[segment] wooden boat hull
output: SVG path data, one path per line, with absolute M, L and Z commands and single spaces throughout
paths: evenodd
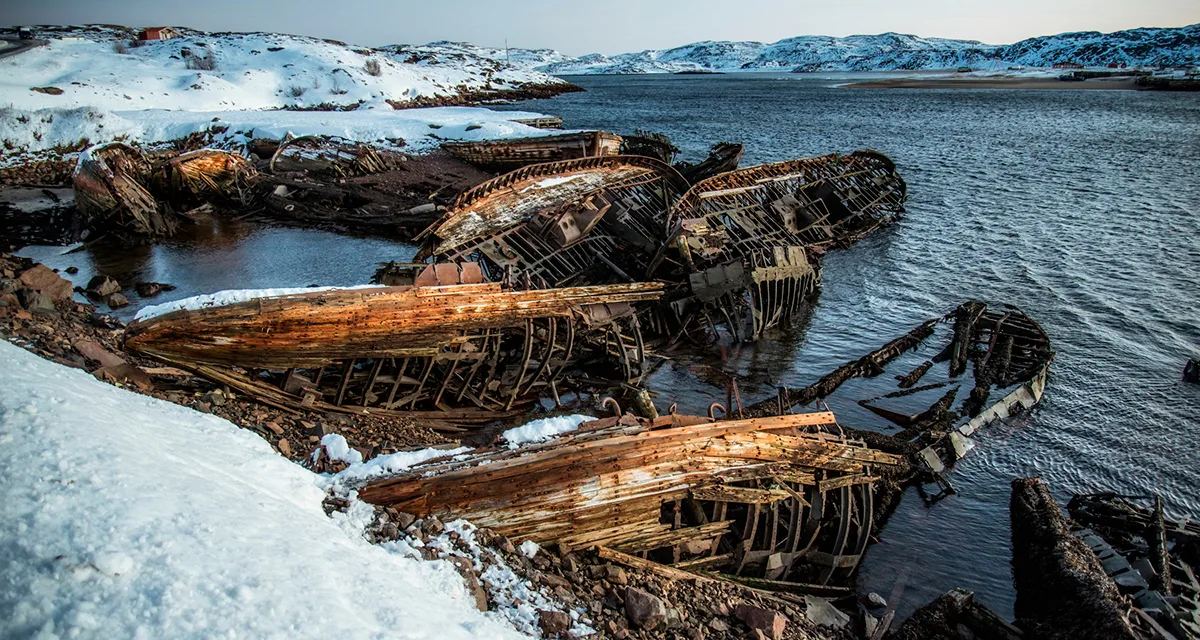
M 426 517 L 465 518 L 514 538 L 579 547 L 600 545 L 628 553 L 648 553 L 652 559 L 685 567 L 705 566 L 735 575 L 770 580 L 823 584 L 849 577 L 866 547 L 872 527 L 873 486 L 879 469 L 902 464 L 901 457 L 875 451 L 851 440 L 812 429 L 837 429 L 833 413 L 824 412 L 727 421 L 671 415 L 652 421 L 627 416 L 584 423 L 578 432 L 545 444 L 515 450 L 482 451 L 465 459 L 426 464 L 398 476 L 371 482 L 359 488 L 360 499 Z
M 621 136 L 604 131 L 584 132 L 501 140 L 490 140 L 474 142 L 445 142 L 442 146 L 453 155 L 465 161 L 487 168 L 508 171 L 532 164 L 592 157 L 614 156 L 620 154 Z

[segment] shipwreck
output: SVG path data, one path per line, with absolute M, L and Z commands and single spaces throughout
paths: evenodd
M 877 451 L 857 440 L 838 435 L 833 413 L 818 412 L 737 420 L 669 414 L 653 420 L 626 415 L 586 422 L 573 434 L 519 450 L 484 449 L 465 456 L 431 461 L 396 476 L 371 481 L 358 488 L 360 499 L 424 517 L 465 518 L 510 537 L 564 545 L 571 548 L 602 547 L 601 554 L 636 563 L 640 557 L 683 572 L 706 571 L 755 586 L 788 591 L 829 590 L 846 583 L 869 543 L 874 522 L 874 488 L 880 469 L 899 464 L 901 457 Z
M 621 152 L 622 136 L 603 131 L 581 132 L 498 140 L 487 140 L 472 142 L 444 142 L 441 147 L 460 159 L 493 170 L 510 170 L 533 164 L 593 157 L 615 156 Z
M 280 408 L 312 408 L 330 411 L 368 411 L 377 415 L 424 415 L 446 430 L 455 430 L 453 423 L 485 422 L 522 410 L 541 397 L 556 397 L 564 372 L 581 365 L 631 385 L 639 381 L 646 356 L 631 305 L 661 297 L 661 286 L 654 282 L 551 289 L 522 289 L 486 280 L 475 263 L 431 265 L 414 274 L 412 285 L 343 289 L 267 297 L 195 309 L 182 309 L 133 322 L 126 330 L 125 349 L 177 365 Z
M 845 245 L 898 218 L 907 191 L 890 160 L 876 152 L 860 152 L 846 156 L 833 155 L 748 168 L 718 175 L 692 186 L 667 163 L 643 156 L 615 156 L 529 166 L 487 182 L 463 194 L 419 239 L 424 243 L 417 259 L 433 261 L 479 261 L 490 275 L 516 270 L 548 286 L 658 280 L 667 284 L 662 304 L 640 306 L 641 323 L 657 337 L 711 343 L 720 324 L 737 340 L 752 341 L 788 318 L 813 295 L 820 277 L 819 258 L 828 248 Z

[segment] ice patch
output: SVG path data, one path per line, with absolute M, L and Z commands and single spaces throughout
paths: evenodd
M 399 473 L 423 462 L 436 458 L 447 456 L 453 456 L 473 451 L 471 447 L 459 447 L 448 450 L 444 449 L 430 448 L 413 451 L 400 452 L 375 457 L 365 462 L 355 463 L 332 477 L 334 484 L 340 484 L 348 480 L 360 481 L 371 478 Z

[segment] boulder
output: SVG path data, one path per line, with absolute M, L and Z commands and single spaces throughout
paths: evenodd
M 837 629 L 844 628 L 849 621 L 849 616 L 836 608 L 827 600 L 817 596 L 805 595 L 806 608 L 806 615 L 810 621 L 817 625 L 831 627 Z
M 122 288 L 116 280 L 106 275 L 96 275 L 87 283 L 86 290 L 88 294 L 97 298 L 103 298 L 108 295 L 121 292 Z
M 629 582 L 624 568 L 610 564 L 605 566 L 604 573 L 604 578 L 610 583 L 618 585 L 625 585 Z
M 539 615 L 538 624 L 544 636 L 550 638 L 561 637 L 570 629 L 571 623 L 571 619 L 568 614 L 560 611 L 544 610 L 539 610 L 538 615 Z
M 487 593 L 474 570 L 471 561 L 465 558 L 459 557 L 453 557 L 450 559 L 464 580 L 465 585 L 469 594 L 473 597 L 476 608 L 480 611 L 488 611 L 488 602 Z
M 22 272 L 18 278 L 21 284 L 26 288 L 46 293 L 55 301 L 69 299 L 73 293 L 72 284 L 44 265 L 39 264 Z
M 17 292 L 17 296 L 22 306 L 30 312 L 52 312 L 56 311 L 54 300 L 50 294 L 44 291 L 39 291 L 32 289 L 23 289 Z
M 666 622 L 667 614 L 667 609 L 664 602 L 659 598 L 645 591 L 632 587 L 627 587 L 625 595 L 625 606 L 626 616 L 631 626 L 636 629 L 654 630 Z
M 776 611 L 749 604 L 742 604 L 735 607 L 734 614 L 753 630 L 759 630 L 765 637 L 775 640 L 782 639 L 787 623 L 787 618 Z
M 129 301 L 125 296 L 120 293 L 111 293 L 103 297 L 103 302 L 112 309 L 123 307 L 128 305 Z

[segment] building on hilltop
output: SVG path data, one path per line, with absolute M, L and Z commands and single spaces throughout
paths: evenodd
M 149 27 L 142 30 L 138 36 L 138 40 L 165 40 L 180 36 L 178 31 L 171 27 Z

